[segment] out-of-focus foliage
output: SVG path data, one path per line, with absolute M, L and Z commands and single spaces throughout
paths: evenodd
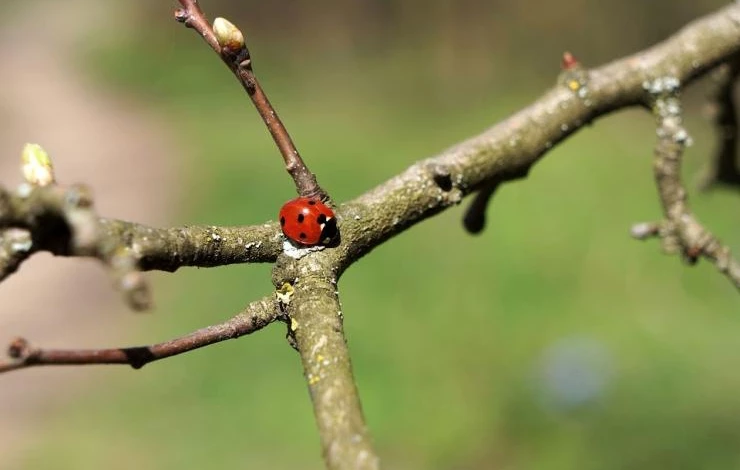
M 529 64 L 528 68 L 539 72 L 551 68 L 550 61 L 565 49 L 576 51 L 591 63 L 599 63 L 634 51 L 662 39 L 693 18 L 722 5 L 719 0 L 628 0 L 617 2 L 596 2 L 584 0 L 566 0 L 555 2 L 544 0 L 511 1 L 461 0 L 327 0 L 318 3 L 310 0 L 274 1 L 246 0 L 214 0 L 204 5 L 209 12 L 234 19 L 263 41 L 286 42 L 293 54 L 360 56 L 384 54 L 411 49 L 426 55 L 425 61 L 441 68 L 488 67 L 481 59 L 495 54 L 506 61 L 491 65 L 497 70 Z M 151 23 L 159 20 L 167 2 L 149 2 L 147 13 Z

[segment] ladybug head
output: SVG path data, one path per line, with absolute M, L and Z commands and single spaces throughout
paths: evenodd
M 319 214 L 317 222 L 320 224 L 321 230 L 321 244 L 329 244 L 337 237 L 338 233 L 337 225 L 335 217 L 331 217 L 327 218 L 327 216 L 323 214 Z

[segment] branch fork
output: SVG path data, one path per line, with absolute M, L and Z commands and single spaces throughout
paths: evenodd
M 277 320 L 288 323 L 289 339 L 300 353 L 320 432 L 325 459 L 329 468 L 378 468 L 378 459 L 365 425 L 343 331 L 343 316 L 335 283 L 346 268 L 390 238 L 453 205 L 472 192 L 478 191 L 464 222 L 472 233 L 483 229 L 485 206 L 501 184 L 523 177 L 555 145 L 600 116 L 625 107 L 648 105 L 656 115 L 658 136 L 653 165 L 665 220 L 634 225 L 631 233 L 638 239 L 661 238 L 668 249 L 679 250 L 688 262 L 707 258 L 740 289 L 740 267 L 727 250 L 691 213 L 680 177 L 682 154 L 691 139 L 682 124 L 678 88 L 740 55 L 740 2 L 689 25 L 667 41 L 641 53 L 586 72 L 572 55 L 565 55 L 558 85 L 522 111 L 479 135 L 415 165 L 372 190 L 336 208 L 342 223 L 342 241 L 331 248 L 304 252 L 292 259 L 285 251 L 279 226 L 275 222 L 245 227 L 181 227 L 159 229 L 98 217 L 92 210 L 92 199 L 82 187 L 62 187 L 55 182 L 50 161 L 35 153 L 25 164 L 26 185 L 20 193 L 0 189 L 0 280 L 14 271 L 23 260 L 41 248 L 65 256 L 93 256 L 104 262 L 124 291 L 135 294 L 143 283 L 142 270 L 155 269 L 174 271 L 182 266 L 220 266 L 233 263 L 272 262 L 275 294 L 253 303 L 230 320 L 163 343 L 139 347 L 81 350 L 45 350 L 19 338 L 10 345 L 7 361 L 0 361 L 0 372 L 44 365 L 95 364 L 127 364 L 137 369 L 150 362 L 251 333 Z M 307 167 L 256 78 L 243 33 L 230 22 L 217 18 L 211 26 L 195 0 L 181 0 L 174 18 L 198 32 L 234 74 L 249 95 L 275 141 L 299 195 L 329 199 Z M 723 82 L 725 110 L 732 109 L 726 93 L 738 74 L 731 66 Z M 130 302 L 143 306 L 147 299 L 132 295 Z M 724 117 L 724 125 L 737 122 Z
M 665 218 L 663 222 L 656 224 L 639 224 L 633 228 L 632 233 L 636 238 L 660 237 L 663 242 L 664 251 L 671 253 L 680 252 L 686 263 L 694 265 L 701 256 L 710 261 L 740 290 L 740 264 L 732 256 L 728 247 L 724 246 L 696 218 L 689 208 L 687 191 L 681 180 L 681 168 L 683 153 L 692 142 L 691 138 L 682 123 L 682 111 L 679 96 L 680 83 L 677 78 L 669 76 L 643 83 L 652 105 L 653 112 L 656 116 L 658 141 L 655 148 L 654 175 Z

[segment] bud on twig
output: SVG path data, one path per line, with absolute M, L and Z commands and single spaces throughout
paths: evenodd
M 241 31 L 233 24 L 224 18 L 219 17 L 214 20 L 212 25 L 214 33 L 218 42 L 221 47 L 227 49 L 229 52 L 234 53 L 238 52 L 245 47 L 244 37 Z
M 570 70 L 580 66 L 579 62 L 571 52 L 567 51 L 563 54 L 561 66 L 563 70 Z
M 52 163 L 50 158 L 43 148 L 39 145 L 29 143 L 24 146 L 21 159 L 22 163 L 21 169 L 24 177 L 27 182 L 33 185 L 44 186 L 51 184 L 55 182 Z

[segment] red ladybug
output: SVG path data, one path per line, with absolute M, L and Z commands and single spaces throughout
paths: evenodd
M 333 211 L 319 200 L 303 197 L 299 197 L 285 203 L 279 213 L 280 225 L 285 236 L 292 241 L 300 245 L 311 246 L 330 243 L 337 235 L 336 219 Z

